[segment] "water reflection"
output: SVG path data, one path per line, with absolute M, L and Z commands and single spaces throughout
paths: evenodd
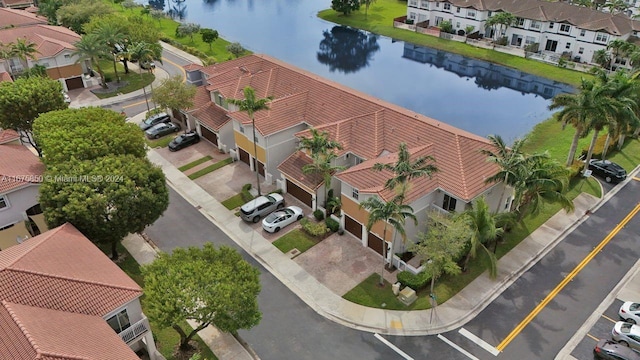
M 149 0 L 148 3 L 151 8 L 156 10 L 160 10 L 164 11 L 165 5 L 165 0 Z
M 368 66 L 374 55 L 380 48 L 377 35 L 354 29 L 342 26 L 334 26 L 330 31 L 326 29 L 323 33 L 323 40 L 320 41 L 317 57 L 318 61 L 324 65 L 328 65 L 331 72 L 338 71 L 346 74 L 350 73 L 354 73 Z
M 181 21 L 185 19 L 187 15 L 186 9 L 186 5 L 185 0 L 170 0 L 172 4 L 171 3 L 170 8 L 167 13 L 172 19 L 176 20 L 176 19 Z
M 490 91 L 504 87 L 518 91 L 523 95 L 528 94 L 534 94 L 545 99 L 549 99 L 560 93 L 568 93 L 573 92 L 573 88 L 569 85 L 536 76 L 481 60 L 473 59 L 439 50 L 423 47 L 405 43 L 403 57 L 422 63 L 427 63 L 438 68 L 454 73 L 461 77 L 468 78 L 475 78 L 474 83 L 482 89 Z

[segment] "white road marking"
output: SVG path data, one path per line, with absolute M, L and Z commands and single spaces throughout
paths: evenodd
M 466 356 L 470 359 L 475 360 L 480 360 L 456 344 L 446 338 L 440 334 L 439 333 L 437 337 L 460 352 L 461 353 Z
M 404 352 L 387 340 L 377 333 L 375 333 L 374 336 L 375 337 L 383 343 L 389 347 L 405 359 L 408 360 L 414 360 L 413 358 Z
M 496 356 L 501 352 L 483 340 L 470 332 L 464 328 L 460 328 L 458 332 L 487 351 L 491 353 L 492 355 Z

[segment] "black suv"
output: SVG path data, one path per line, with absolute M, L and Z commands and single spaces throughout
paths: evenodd
M 160 123 L 168 123 L 172 120 L 171 119 L 169 115 L 165 113 L 161 113 L 154 115 L 142 121 L 139 126 L 142 130 L 146 130 Z
M 595 174 L 604 178 L 607 183 L 614 182 L 620 182 L 626 179 L 626 171 L 619 165 L 608 160 L 602 160 L 592 159 L 589 164 L 589 169 Z
M 595 359 L 620 360 L 640 360 L 640 354 L 637 353 L 629 348 L 614 341 L 610 340 L 603 339 L 598 342 L 593 351 Z

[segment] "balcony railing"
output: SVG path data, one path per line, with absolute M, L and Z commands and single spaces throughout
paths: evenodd
M 125 330 L 118 334 L 121 338 L 127 344 L 148 332 L 150 327 L 148 320 L 145 316 L 144 318 L 134 324 Z

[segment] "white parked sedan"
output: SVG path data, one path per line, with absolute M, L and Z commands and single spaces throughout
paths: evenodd
M 263 229 L 268 232 L 273 233 L 277 232 L 288 225 L 303 218 L 304 216 L 302 209 L 296 206 L 290 206 L 283 209 L 275 211 L 270 214 L 263 220 L 262 225 Z
M 619 314 L 620 318 L 627 322 L 634 324 L 640 324 L 640 303 L 629 302 L 625 302 L 619 310 Z
M 631 323 L 620 321 L 616 323 L 612 331 L 612 339 L 623 345 L 631 348 L 637 351 L 640 351 L 640 326 L 631 324 Z

